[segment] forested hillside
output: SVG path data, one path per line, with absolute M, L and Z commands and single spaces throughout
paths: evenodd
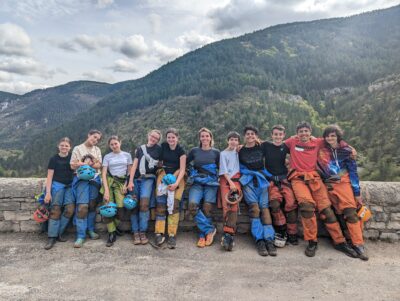
M 398 147 L 399 127 L 395 128 L 399 103 L 398 84 L 374 90 L 372 83 L 378 80 L 386 81 L 389 75 L 396 81 L 400 72 L 400 5 L 392 8 L 345 18 L 286 24 L 272 27 L 236 38 L 213 43 L 183 56 L 140 79 L 115 84 L 109 87 L 110 92 L 90 108 L 90 114 L 83 112 L 66 121 L 63 125 L 33 136 L 31 141 L 24 147 L 24 158 L 3 160 L 0 164 L 19 175 L 43 173 L 46 160 L 54 150 L 55 143 L 61 136 L 68 135 L 78 142 L 84 139 L 88 129 L 95 127 L 104 131 L 107 135 L 118 133 L 125 139 L 125 145 L 129 148 L 145 141 L 144 133 L 152 127 L 163 129 L 173 126 L 181 130 L 183 143 L 189 147 L 194 145 L 196 132 L 202 126 L 208 126 L 216 133 L 218 145 L 222 146 L 222 141 L 229 130 L 234 129 L 240 130 L 247 122 L 261 127 L 263 137 L 267 136 L 269 127 L 275 123 L 284 123 L 292 134 L 296 123 L 304 119 L 312 121 L 316 127 L 316 134 L 326 123 L 337 122 L 345 127 L 348 139 L 359 151 L 365 179 L 397 180 L 400 173 L 394 162 L 398 161 Z M 394 165 L 390 172 L 383 172 L 385 164 Z M 383 149 L 384 157 L 380 149 L 389 140 L 391 146 Z M 384 131 L 391 124 L 390 130 Z M 386 163 L 389 158 L 392 162 Z

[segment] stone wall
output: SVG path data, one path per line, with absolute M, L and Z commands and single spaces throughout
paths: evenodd
M 30 178 L 0 178 L 0 232 L 38 232 L 42 229 L 36 222 L 32 220 L 32 214 L 37 206 L 34 196 L 40 193 L 44 183 L 44 179 Z M 400 182 L 361 182 L 363 198 L 369 206 L 373 213 L 373 217 L 365 226 L 364 236 L 370 239 L 377 239 L 386 240 L 392 242 L 399 241 L 400 235 Z M 240 215 L 238 219 L 238 233 L 247 233 L 249 230 L 249 219 L 246 206 L 242 203 L 240 207 Z M 188 231 L 193 230 L 194 224 L 190 218 L 187 211 L 186 201 L 183 205 L 180 226 L 180 231 Z M 222 213 L 220 209 L 216 209 L 214 213 L 214 219 L 220 231 L 222 228 Z M 106 226 L 101 223 L 101 217 L 98 215 L 96 227 L 100 230 L 104 230 Z M 122 229 L 129 230 L 128 214 L 125 221 L 122 225 Z

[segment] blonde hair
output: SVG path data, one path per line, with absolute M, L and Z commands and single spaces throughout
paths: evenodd
M 200 143 L 199 141 L 199 146 L 202 147 L 202 144 L 200 140 L 200 136 L 202 132 L 205 132 L 209 134 L 211 138 L 210 147 L 213 147 L 214 143 L 213 135 L 211 131 L 207 128 L 204 127 L 202 128 L 198 131 L 198 136 Z
M 152 134 L 150 133 L 157 133 L 159 136 L 158 142 L 160 142 L 162 137 L 162 134 L 160 130 L 156 129 L 153 129 L 148 132 L 148 136 Z

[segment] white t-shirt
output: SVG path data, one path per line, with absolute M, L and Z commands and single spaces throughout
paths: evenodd
M 235 150 L 231 151 L 229 150 L 225 150 L 220 153 L 220 158 L 219 175 L 221 175 L 228 174 L 230 178 L 231 178 L 240 171 L 239 160 L 238 152 Z
M 115 153 L 111 152 L 105 155 L 105 156 L 103 160 L 103 166 L 107 167 L 112 176 L 122 177 L 127 175 L 128 165 L 132 165 L 132 159 L 131 154 L 123 151 L 119 152 L 121 153 Z
M 97 146 L 87 147 L 84 143 L 74 147 L 71 157 L 70 165 L 71 164 L 75 162 L 81 162 L 83 157 L 88 154 L 89 154 L 99 161 L 101 164 L 102 160 L 102 157 L 100 149 Z M 99 172 L 99 170 L 96 171 Z

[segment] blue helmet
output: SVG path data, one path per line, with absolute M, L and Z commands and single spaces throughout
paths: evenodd
M 82 165 L 84 166 L 79 167 L 76 172 L 77 173 L 77 177 L 81 180 L 90 180 L 94 178 L 96 171 L 95 169 L 88 165 Z
M 115 216 L 117 213 L 117 206 L 115 203 L 111 202 L 108 203 L 100 207 L 100 215 L 104 217 L 110 218 Z
M 166 185 L 170 185 L 176 183 L 176 177 L 172 174 L 166 174 L 162 179 L 162 183 L 164 183 Z
M 129 210 L 131 210 L 138 206 L 138 202 L 136 198 L 136 197 L 133 196 L 129 194 L 127 195 L 126 195 L 123 201 L 124 207 Z

